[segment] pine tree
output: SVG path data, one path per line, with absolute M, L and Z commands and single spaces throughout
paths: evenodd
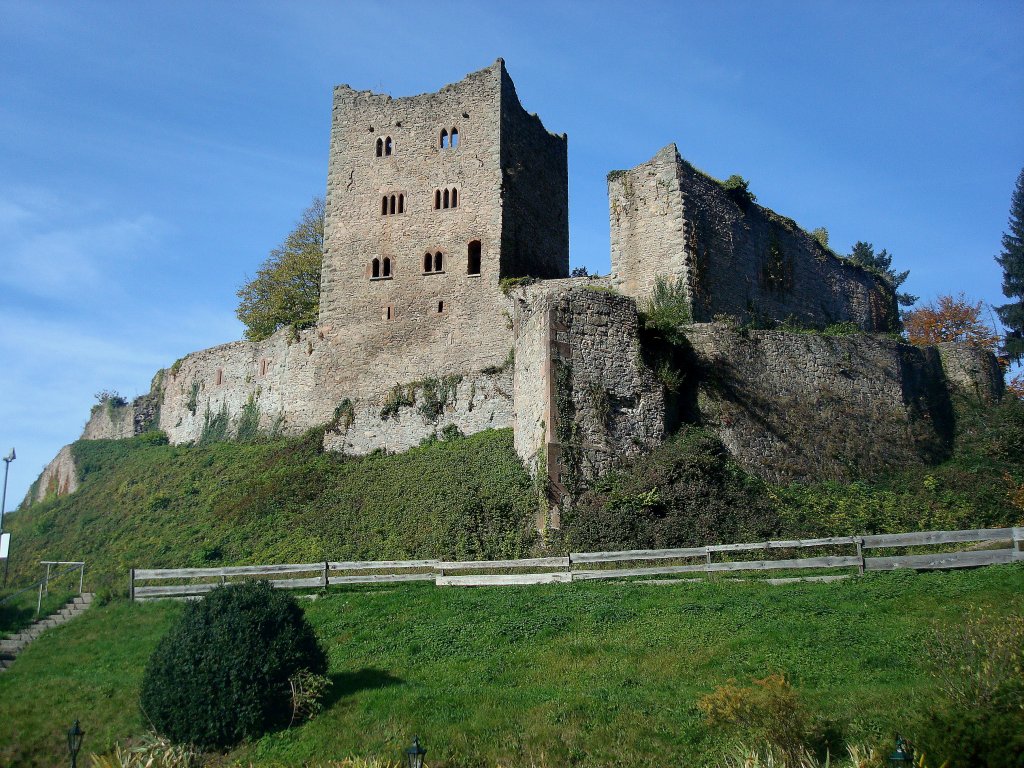
M 910 307 L 920 298 L 911 294 L 898 292 L 898 288 L 905 282 L 909 275 L 909 270 L 897 273 L 891 268 L 892 256 L 884 249 L 875 254 L 873 244 L 862 241 L 858 241 L 854 246 L 848 258 L 855 263 L 880 275 L 896 293 L 896 297 L 900 306 Z
M 1008 230 L 1002 234 L 1002 253 L 995 258 L 1004 271 L 1002 289 L 1004 296 L 1013 300 L 1009 303 L 995 308 L 999 318 L 1007 329 L 1004 345 L 1005 354 L 1013 361 L 1020 362 L 1024 357 L 1024 168 L 1017 178 L 1015 190 L 1012 194 Z

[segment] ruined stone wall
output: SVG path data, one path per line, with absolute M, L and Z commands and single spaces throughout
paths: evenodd
M 134 415 L 134 410 L 131 405 L 119 406 L 112 406 L 105 403 L 93 405 L 88 421 L 83 429 L 81 439 L 123 439 L 133 437 L 136 433 Z
M 520 104 L 512 80 L 502 71 L 501 153 L 503 225 L 501 255 L 501 277 L 531 276 L 544 279 L 569 277 L 567 138 L 565 134 L 555 135 L 547 132 L 537 114 L 528 114 Z
M 952 446 L 953 415 L 938 350 L 900 343 L 885 337 L 860 334 L 837 337 L 769 331 L 742 331 L 724 324 L 698 324 L 685 331 L 692 352 L 685 373 L 693 400 L 690 417 L 717 430 L 732 454 L 747 470 L 772 481 L 844 479 L 945 458 Z
M 543 284 L 519 289 L 516 294 L 516 311 L 515 426 L 517 451 L 533 472 L 543 475 L 548 484 L 551 517 L 537 526 L 559 527 L 559 509 L 582 489 L 583 483 L 602 474 L 624 458 L 652 450 L 664 437 L 665 403 L 661 385 L 641 358 L 635 301 L 594 285 L 552 286 Z
M 656 274 L 683 279 L 690 297 L 694 321 L 712 321 L 716 315 L 729 315 L 743 322 L 778 322 L 788 320 L 811 328 L 852 321 L 865 331 L 889 331 L 898 316 L 892 290 L 878 277 L 830 253 L 793 222 L 765 208 L 730 197 L 720 184 L 680 158 L 675 145 L 669 145 L 648 162 L 632 170 L 613 174 L 609 181 L 612 233 L 612 272 L 624 292 L 642 299 L 650 294 Z
M 262 342 L 239 341 L 190 354 L 165 371 L 162 381 L 162 393 L 159 412 L 159 428 L 165 431 L 173 444 L 199 441 L 210 419 L 227 418 L 227 436 L 235 437 L 243 417 L 255 418 L 259 431 L 298 434 L 312 426 L 326 422 L 335 406 L 314 389 L 314 374 L 317 354 L 322 353 L 324 344 L 315 330 L 302 331 L 297 337 L 290 328 L 284 328 Z
M 953 342 L 937 344 L 940 355 L 943 369 L 950 391 L 960 396 L 978 400 L 986 404 L 993 404 L 1002 398 L 1005 386 L 1003 373 L 994 355 L 988 351 L 967 345 Z

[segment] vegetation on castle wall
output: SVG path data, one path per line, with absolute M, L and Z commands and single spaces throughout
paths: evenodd
M 163 433 L 152 432 L 127 440 L 78 441 L 72 447 L 83 485 L 74 494 L 32 505 L 5 518 L 5 530 L 12 530 L 19 545 L 12 553 L 10 582 L 27 583 L 37 578 L 39 560 L 86 560 L 89 583 L 101 590 L 125 593 L 127 568 L 408 558 L 478 559 L 526 556 L 532 545 L 536 499 L 533 483 L 514 450 L 511 429 L 487 431 L 461 439 L 440 441 L 402 454 L 349 457 L 322 451 L 322 428 L 298 438 L 265 439 L 243 443 L 228 441 L 201 446 L 154 445 Z

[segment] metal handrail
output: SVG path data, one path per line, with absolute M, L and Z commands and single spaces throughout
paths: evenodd
M 80 594 L 82 593 L 82 589 L 84 577 L 84 562 L 60 561 L 41 561 L 41 564 L 46 564 L 48 567 L 46 576 L 28 586 L 21 589 L 1 599 L 0 600 L 0 605 L 4 605 L 14 598 L 28 591 L 38 588 L 39 592 L 39 598 L 37 604 L 37 615 L 41 608 L 41 604 L 44 586 L 45 585 L 48 592 L 48 582 L 79 569 L 82 571 L 80 582 Z M 49 567 L 55 564 L 71 564 L 72 567 L 51 575 Z

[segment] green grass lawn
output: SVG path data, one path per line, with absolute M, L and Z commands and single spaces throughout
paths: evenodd
M 549 765 L 642 766 L 675 764 L 708 765 L 721 754 L 727 737 L 707 730 L 695 705 L 699 697 L 731 678 L 744 682 L 776 672 L 786 673 L 811 708 L 846 741 L 887 743 L 935 693 L 924 648 L 931 634 L 956 625 L 973 606 L 993 616 L 1024 614 L 1024 565 L 1006 565 L 966 572 L 874 574 L 842 582 L 777 586 L 717 580 L 686 584 L 590 583 L 513 588 L 442 589 L 427 585 L 337 590 L 303 606 L 329 654 L 333 685 L 324 713 L 307 724 L 245 744 L 223 758 L 224 763 L 291 765 L 355 756 L 396 758 L 415 732 L 426 742 L 430 766 Z M 76 717 L 87 732 L 86 751 L 101 752 L 146 728 L 136 702 L 145 660 L 181 607 L 181 603 L 117 604 L 93 608 L 81 618 L 43 636 L 0 679 L 0 765 L 47 766 L 61 763 L 65 731 Z

